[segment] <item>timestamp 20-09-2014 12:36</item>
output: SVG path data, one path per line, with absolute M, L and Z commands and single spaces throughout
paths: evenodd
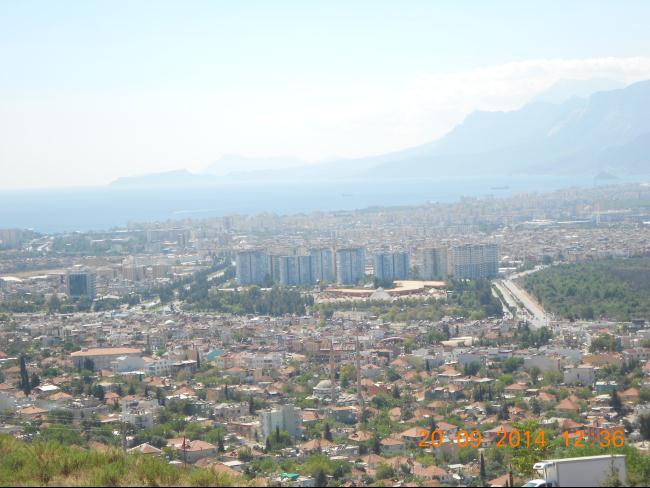
M 594 436 L 588 436 L 584 430 L 577 430 L 573 432 L 563 431 L 559 435 L 564 441 L 565 447 L 584 447 L 588 445 L 597 445 L 603 448 L 614 447 L 618 448 L 624 446 L 625 442 L 624 433 L 620 430 L 602 430 Z M 526 430 L 504 430 L 496 433 L 491 440 L 496 447 L 527 448 L 537 446 L 543 448 L 551 440 L 545 431 L 541 430 L 533 432 Z M 460 447 L 470 447 L 478 448 L 483 445 L 484 437 L 483 432 L 476 430 L 458 429 L 455 435 L 447 436 L 450 441 L 455 443 Z M 425 448 L 431 447 L 440 449 L 445 443 L 445 436 L 443 432 L 437 429 L 433 430 L 421 429 L 419 435 L 421 439 L 417 446 Z

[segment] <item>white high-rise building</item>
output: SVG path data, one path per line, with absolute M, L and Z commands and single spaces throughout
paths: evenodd
M 236 258 L 236 274 L 237 282 L 241 285 L 250 285 L 255 284 L 260 285 L 264 283 L 266 278 L 269 274 L 269 270 L 267 254 L 262 250 L 249 250 L 238 252 Z
M 493 278 L 498 275 L 498 248 L 496 244 L 474 245 L 469 244 L 467 245 L 452 247 L 450 254 L 452 265 L 452 273 L 455 278 L 460 279 L 482 279 Z
M 67 295 L 75 298 L 82 297 L 86 297 L 91 300 L 95 298 L 96 294 L 96 276 L 94 272 L 87 270 L 83 270 L 79 271 L 69 271 L 66 276 Z
M 365 278 L 365 249 L 356 247 L 354 248 L 344 248 L 336 250 L 336 277 L 339 284 L 353 285 L 358 283 Z
M 284 285 L 289 286 L 311 284 L 313 281 L 311 265 L 311 256 L 307 255 L 300 256 L 279 256 L 279 282 Z
M 333 282 L 336 277 L 335 273 L 334 256 L 332 250 L 328 248 L 314 248 L 310 250 L 312 279 L 316 282 L 319 281 L 324 283 Z
M 375 255 L 373 260 L 374 266 L 374 274 L 377 279 L 390 281 L 395 280 L 403 280 L 408 278 L 409 272 L 409 256 L 407 252 L 401 251 L 396 252 L 389 252 L 379 253 Z
M 422 279 L 426 280 L 445 279 L 448 275 L 448 249 L 444 248 L 430 248 L 428 249 L 424 249 L 422 255 L 422 268 L 420 274 Z

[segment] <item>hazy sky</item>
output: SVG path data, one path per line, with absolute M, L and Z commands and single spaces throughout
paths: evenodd
M 515 109 L 558 79 L 610 78 L 627 82 L 650 78 L 650 1 L 476 1 L 368 2 L 186 1 L 4 1 L 0 2 L 0 188 L 88 185 L 104 184 L 116 177 L 182 168 L 198 171 L 225 154 L 256 156 L 293 156 L 315 161 L 327 158 L 371 155 L 423 143 L 441 136 L 474 109 L 502 110 Z

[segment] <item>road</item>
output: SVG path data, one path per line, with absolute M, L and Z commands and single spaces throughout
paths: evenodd
M 541 305 L 528 293 L 522 288 L 516 284 L 514 280 L 543 268 L 540 267 L 535 269 L 513 275 L 507 279 L 496 281 L 495 286 L 499 289 L 508 305 L 516 307 L 519 311 L 519 315 L 525 317 L 531 324 L 534 329 L 549 325 L 549 317 Z

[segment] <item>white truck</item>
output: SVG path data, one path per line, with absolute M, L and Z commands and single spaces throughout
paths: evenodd
M 602 455 L 548 460 L 537 463 L 533 466 L 542 479 L 533 480 L 523 485 L 525 487 L 537 487 L 542 488 L 549 487 L 595 487 L 604 486 L 612 472 L 617 472 L 620 481 L 624 484 L 627 478 L 626 469 L 626 455 Z

